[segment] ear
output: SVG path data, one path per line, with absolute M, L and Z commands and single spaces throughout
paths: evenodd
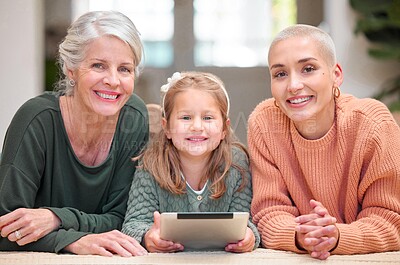
M 164 118 L 162 118 L 161 123 L 163 130 L 164 131 L 167 138 L 170 139 L 171 139 L 170 133 L 167 127 L 167 120 Z
M 340 87 L 343 82 L 343 78 L 344 78 L 343 74 L 342 69 L 339 63 L 337 63 L 334 67 L 334 84 L 336 87 Z
M 221 139 L 222 140 L 226 137 L 227 131 L 228 130 L 230 129 L 230 125 L 231 123 L 229 118 L 228 118 L 225 123 L 226 123 L 226 130 L 224 130 L 222 134 Z
M 72 79 L 72 80 L 76 81 L 76 75 L 74 71 L 68 68 L 67 69 L 67 75 L 68 79 Z

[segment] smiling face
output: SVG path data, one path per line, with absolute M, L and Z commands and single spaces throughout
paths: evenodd
M 74 95 L 75 105 L 81 111 L 87 113 L 95 113 L 102 116 L 108 116 L 117 115 L 132 94 L 134 89 L 134 55 L 129 45 L 116 37 L 107 36 L 103 36 L 92 41 L 86 48 L 86 56 L 77 70 L 68 72 L 69 79 L 73 79 L 76 82 Z
M 168 121 L 163 120 L 163 125 L 166 132 L 167 138 L 172 140 L 180 155 L 192 159 L 207 159 L 213 150 L 217 148 L 220 142 L 225 136 L 224 123 L 220 109 L 215 99 L 207 92 L 194 89 L 188 89 L 181 92 L 175 96 L 174 106 Z
M 328 60 L 318 48 L 318 43 L 314 40 L 310 38 L 300 37 L 292 37 L 276 43 L 271 49 L 269 53 L 269 67 L 271 78 L 271 86 L 272 94 L 275 99 L 278 106 L 295 124 L 298 129 L 305 124 L 316 124 L 314 134 L 321 135 L 328 131 L 333 123 L 334 117 L 334 99 L 333 90 L 341 84 L 342 80 L 342 73 L 340 68 L 337 64 L 330 66 Z

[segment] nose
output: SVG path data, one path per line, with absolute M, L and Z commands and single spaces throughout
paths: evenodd
M 113 88 L 118 87 L 120 84 L 120 80 L 119 75 L 117 69 L 111 69 L 110 67 L 110 69 L 107 73 L 103 80 L 104 84 L 108 85 Z
M 291 74 L 289 78 L 288 91 L 293 94 L 297 94 L 299 90 L 303 89 L 304 87 L 304 83 L 303 85 L 302 78 L 295 74 Z
M 193 121 L 191 125 L 191 130 L 196 131 L 202 130 L 203 126 L 202 122 L 202 118 L 200 117 L 196 117 L 192 119 L 194 120 Z

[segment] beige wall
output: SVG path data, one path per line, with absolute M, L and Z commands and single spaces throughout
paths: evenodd
M 0 3 L 0 56 L 1 60 L 0 67 L 1 98 L 0 109 L 0 149 L 3 145 L 3 140 L 8 126 L 14 114 L 20 105 L 28 99 L 39 94 L 43 91 L 44 67 L 43 38 L 44 34 L 42 4 L 42 0 L 2 0 Z

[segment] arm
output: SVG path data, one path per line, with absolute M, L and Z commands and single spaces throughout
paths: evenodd
M 239 190 L 240 187 L 243 180 L 240 172 L 236 169 L 231 168 L 229 179 L 235 181 L 232 198 L 229 208 L 229 212 L 250 212 L 250 208 L 252 197 L 252 187 L 251 176 L 249 166 L 249 162 L 248 158 L 245 153 L 240 151 L 234 153 L 233 160 L 243 171 L 245 175 L 244 177 L 245 185 Z M 252 219 L 251 214 L 248 223 L 248 228 L 246 234 L 245 239 L 241 241 L 236 244 L 229 244 L 226 248 L 227 251 L 238 252 L 250 251 L 255 249 L 259 246 L 260 242 L 260 236 L 256 227 L 251 220 Z
M 151 252 L 173 252 L 183 250 L 183 246 L 175 243 L 171 241 L 163 240 L 160 237 L 160 211 L 159 198 L 157 193 L 158 185 L 151 174 L 143 170 L 138 170 L 135 175 L 129 194 L 128 207 L 124 222 L 122 228 L 122 232 L 134 238 L 144 246 Z
M 305 251 L 297 248 L 295 242 L 295 231 L 296 223 L 293 219 L 299 215 L 299 210 L 293 205 L 286 185 L 282 178 L 280 170 L 275 165 L 274 160 L 270 154 L 268 146 L 273 143 L 273 129 L 271 129 L 272 133 L 268 131 L 263 127 L 262 129 L 258 125 L 254 115 L 249 121 L 248 138 L 248 142 L 251 161 L 251 167 L 253 187 L 253 199 L 251 208 L 251 212 L 253 216 L 253 221 L 260 232 L 262 245 L 267 248 L 293 251 L 300 253 L 304 253 Z M 264 121 L 265 124 L 274 124 L 274 121 Z M 279 132 L 286 128 L 275 128 Z
M 136 239 L 137 241 L 142 242 L 145 234 L 153 224 L 153 214 L 155 211 L 159 211 L 159 207 L 158 196 L 156 190 L 156 184 L 149 173 L 146 171 L 140 169 L 136 171 L 129 193 L 129 196 L 125 218 L 122 227 L 122 232 Z
M 368 138 L 364 150 L 364 157 L 361 175 L 361 180 L 358 187 L 357 194 L 360 209 L 354 221 L 348 224 L 337 224 L 340 234 L 339 242 L 332 254 L 346 254 L 378 252 L 400 250 L 400 140 L 400 129 L 394 121 L 386 121 L 379 123 Z

